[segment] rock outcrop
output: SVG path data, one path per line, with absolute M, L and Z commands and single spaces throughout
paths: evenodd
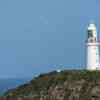
M 28 83 L 18 87 L 15 89 L 10 90 L 5 93 L 5 95 L 9 97 L 9 98 L 14 97 L 18 98 L 16 99 L 6 99 L 9 100 L 100 100 L 100 71 L 78 71 L 72 70 L 74 71 L 66 71 L 56 72 L 56 71 L 41 75 L 40 76 L 35 78 Z

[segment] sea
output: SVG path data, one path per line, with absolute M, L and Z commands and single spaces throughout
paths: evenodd
M 3 78 L 5 79 L 0 79 L 0 96 L 4 96 L 4 93 L 10 89 L 16 88 L 17 87 L 30 81 L 30 78 Z

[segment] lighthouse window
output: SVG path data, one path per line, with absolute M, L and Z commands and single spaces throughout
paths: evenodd
M 93 34 L 91 30 L 88 30 L 88 38 L 93 37 Z

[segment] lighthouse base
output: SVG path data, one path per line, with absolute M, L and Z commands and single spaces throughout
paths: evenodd
M 87 67 L 87 70 L 95 71 L 96 70 L 100 70 L 100 67 L 96 67 L 92 66 L 94 67 Z

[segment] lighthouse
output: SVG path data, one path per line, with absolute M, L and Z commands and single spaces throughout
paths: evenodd
M 99 44 L 98 40 L 97 36 L 98 38 L 97 33 L 97 29 L 95 24 L 94 23 L 90 23 L 88 26 L 87 30 L 87 34 L 86 47 L 86 67 L 87 65 L 86 69 L 89 70 L 100 70 L 100 65 L 99 50 Z

